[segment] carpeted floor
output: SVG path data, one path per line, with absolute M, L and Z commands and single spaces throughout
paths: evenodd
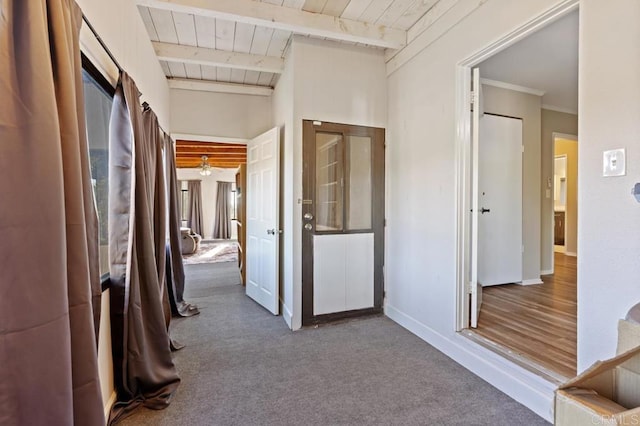
M 161 412 L 140 408 L 121 425 L 461 425 L 547 425 L 544 420 L 468 371 L 387 318 L 380 316 L 291 332 L 281 317 L 275 317 L 244 295 L 236 265 L 232 263 L 187 265 L 187 300 L 198 305 L 202 313 L 197 316 L 172 322 L 172 336 L 187 346 L 173 356 L 183 380 L 169 407 Z

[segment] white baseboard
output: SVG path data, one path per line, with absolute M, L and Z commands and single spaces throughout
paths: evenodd
M 554 274 L 554 269 L 549 269 L 547 270 L 541 270 L 540 274 L 543 275 L 549 275 Z
M 543 281 L 539 278 L 533 278 L 535 279 L 530 279 L 524 280 L 517 284 L 525 286 L 530 285 L 534 285 L 543 284 Z
M 454 333 L 450 336 L 443 335 L 422 323 L 387 304 L 385 308 L 385 314 L 391 319 L 428 343 L 455 361 L 515 400 L 524 405 L 549 422 L 553 422 L 553 412 L 554 392 L 557 385 L 523 368 L 475 342 L 459 333 Z
M 286 323 L 289 327 L 291 330 L 292 328 L 292 314 L 286 305 L 283 302 L 282 307 L 282 315 Z
M 577 257 L 577 253 L 573 252 L 565 252 L 564 254 L 568 256 Z
M 105 420 L 108 422 L 110 412 L 113 405 L 115 404 L 117 397 L 115 390 L 114 390 L 108 400 L 104 407 L 104 412 Z

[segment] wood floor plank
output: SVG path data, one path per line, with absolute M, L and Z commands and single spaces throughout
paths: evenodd
M 483 301 L 477 329 L 477 333 L 539 364 L 548 369 L 570 378 L 576 375 L 577 343 L 577 289 L 576 258 L 559 253 L 555 253 L 554 275 L 542 276 L 543 284 L 527 286 L 512 284 L 487 287 L 483 289 Z

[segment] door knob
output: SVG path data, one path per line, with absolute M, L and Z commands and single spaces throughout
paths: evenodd
M 304 229 L 310 231 L 314 228 L 313 227 L 310 223 L 308 223 L 304 225 Z
M 267 232 L 268 235 L 272 235 L 281 234 L 284 232 L 282 230 L 270 229 L 268 229 Z
M 483 207 L 482 207 L 480 212 L 482 213 L 480 214 L 489 213 L 490 211 L 491 210 Z
M 310 213 L 305 213 L 303 217 L 305 220 L 309 221 L 313 219 L 313 215 Z

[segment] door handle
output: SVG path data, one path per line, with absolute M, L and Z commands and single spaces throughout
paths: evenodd
M 268 228 L 267 233 L 269 235 L 283 234 L 283 230 L 269 229 Z
M 310 223 L 308 223 L 304 225 L 304 229 L 308 231 L 310 231 L 314 228 L 313 227 Z
M 310 213 L 305 213 L 303 217 L 305 220 L 309 221 L 313 219 L 313 215 Z
M 490 211 L 490 209 L 489 209 L 482 207 L 480 211 L 482 213 L 480 214 L 489 213 Z

